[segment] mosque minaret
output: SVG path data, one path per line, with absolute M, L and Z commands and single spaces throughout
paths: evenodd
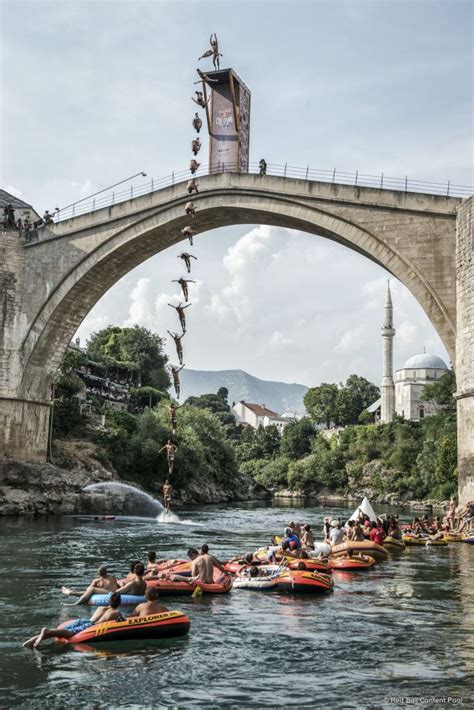
M 388 281 L 384 309 L 384 322 L 381 329 L 383 341 L 383 374 L 381 388 L 381 423 L 387 423 L 393 420 L 395 413 L 395 389 L 393 377 L 393 340 L 395 333 L 393 326 L 393 309 L 389 282 Z

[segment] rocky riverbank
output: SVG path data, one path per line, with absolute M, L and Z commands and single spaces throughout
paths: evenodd
M 97 483 L 126 483 L 141 491 L 140 486 L 133 482 L 122 481 L 108 462 L 103 459 L 101 451 L 95 444 L 81 440 L 64 442 L 55 447 L 55 465 L 48 463 L 36 464 L 0 459 L 0 515 L 101 514 L 156 514 L 156 507 L 149 501 L 135 499 L 131 492 L 117 486 L 100 487 L 94 491 L 83 490 L 85 486 Z M 230 482 L 220 483 L 207 480 L 192 481 L 188 487 L 174 490 L 173 507 L 179 507 L 185 504 L 217 503 L 271 498 L 271 493 L 249 476 L 240 474 Z M 147 493 L 160 500 L 161 491 L 158 485 Z

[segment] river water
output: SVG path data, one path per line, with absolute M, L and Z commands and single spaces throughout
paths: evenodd
M 213 553 L 224 559 L 239 551 L 255 550 L 292 519 L 309 522 L 319 531 L 324 513 L 347 515 L 343 509 L 269 507 L 259 503 L 242 507 L 210 506 L 179 513 L 185 524 L 164 524 L 151 519 L 123 519 L 112 522 L 85 521 L 70 517 L 41 520 L 20 519 L 2 520 L 0 555 L 3 580 L 0 604 L 1 708 L 163 708 L 167 707 L 228 708 L 369 708 L 394 707 L 387 697 L 445 698 L 469 708 L 474 698 L 474 588 L 472 582 L 474 548 L 466 544 L 452 544 L 445 548 L 413 548 L 365 572 L 335 574 L 335 593 L 325 596 L 289 596 L 235 590 L 227 595 L 163 600 L 167 606 L 186 611 L 192 622 L 189 636 L 123 652 L 83 652 L 49 641 L 36 652 L 21 649 L 21 642 L 44 625 L 53 626 L 76 615 L 61 604 L 60 584 L 83 588 L 103 561 L 118 576 L 125 574 L 130 559 L 145 559 L 150 548 L 166 556 L 185 556 L 186 548 L 208 542 Z

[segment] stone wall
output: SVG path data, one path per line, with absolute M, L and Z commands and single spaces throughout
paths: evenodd
M 457 334 L 456 349 L 457 353 L 456 364 L 457 392 L 459 496 L 460 503 L 474 500 L 474 259 L 473 196 L 462 203 L 458 211 L 457 224 L 457 245 L 456 260 L 457 282 Z

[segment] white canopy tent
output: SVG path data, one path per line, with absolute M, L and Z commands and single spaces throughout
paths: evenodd
M 361 512 L 365 514 L 369 517 L 371 521 L 376 521 L 377 517 L 367 497 L 364 497 L 363 501 L 358 508 L 357 508 L 349 519 L 350 520 L 357 520 L 359 517 L 359 513 Z

